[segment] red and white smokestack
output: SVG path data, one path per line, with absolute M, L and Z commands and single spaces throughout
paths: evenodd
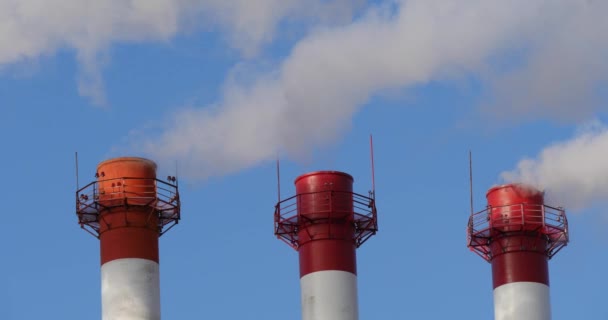
M 568 227 L 565 211 L 561 208 L 544 205 L 544 193 L 530 186 L 519 184 L 509 184 L 491 188 L 486 195 L 488 203 L 486 210 L 471 215 L 468 227 L 468 244 L 469 248 L 491 263 L 492 268 L 494 295 L 494 311 L 496 320 L 551 320 L 548 260 L 568 243 Z
M 97 180 L 77 191 L 77 213 L 81 227 L 100 239 L 101 261 L 102 320 L 130 319 L 155 320 L 160 319 L 159 262 L 158 239 L 163 232 L 177 223 L 180 217 L 180 208 L 178 192 L 175 177 L 168 177 L 168 182 L 156 180 L 156 164 L 148 159 L 128 157 L 107 160 L 98 165 L 96 174 Z
M 358 320 L 356 248 L 377 232 L 377 220 L 374 196 L 371 191 L 369 197 L 353 193 L 353 177 L 345 173 L 334 171 L 319 171 L 302 175 L 295 180 L 296 195 L 278 203 L 275 212 L 275 234 L 299 252 L 302 316 L 302 320 Z

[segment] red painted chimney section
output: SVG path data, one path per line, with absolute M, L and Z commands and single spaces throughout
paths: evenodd
M 302 320 L 358 320 L 356 248 L 377 232 L 377 220 L 375 202 L 372 193 L 369 197 L 353 193 L 353 177 L 345 173 L 336 171 L 318 171 L 302 175 L 295 180 L 296 195 L 278 203 L 275 210 L 275 234 L 299 252 L 302 313 Z
M 551 320 L 549 292 L 549 281 L 548 260 L 568 243 L 568 229 L 566 215 L 562 208 L 548 206 L 544 204 L 544 193 L 530 186 L 522 184 L 508 184 L 491 188 L 486 195 L 488 204 L 486 210 L 471 215 L 468 226 L 468 247 L 483 258 L 491 263 L 493 279 L 495 320 Z
M 76 211 L 82 228 L 100 239 L 102 294 L 102 320 L 138 319 L 145 320 L 160 320 L 159 258 L 158 238 L 180 220 L 180 209 L 179 196 L 175 177 L 168 177 L 167 181 L 162 181 L 156 178 L 156 164 L 148 159 L 129 157 L 123 157 L 108 160 L 99 164 L 95 175 L 97 180 L 78 190 Z

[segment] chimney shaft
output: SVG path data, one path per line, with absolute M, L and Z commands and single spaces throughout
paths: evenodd
M 334 171 L 319 171 L 302 175 L 295 180 L 297 195 L 277 203 L 275 214 L 275 235 L 299 251 L 302 313 L 302 320 L 358 320 L 356 248 L 377 231 L 376 209 L 373 197 L 366 197 L 352 192 L 353 178 L 345 173 Z
M 495 320 L 551 320 L 549 292 L 549 281 L 548 260 L 568 243 L 567 221 L 564 210 L 544 205 L 544 194 L 535 188 L 520 184 L 508 184 L 490 189 L 486 195 L 488 203 L 487 209 L 472 215 L 469 221 L 468 232 L 468 247 L 491 263 L 493 279 Z
M 137 319 L 156 320 L 160 318 L 159 264 L 158 239 L 166 225 L 175 225 L 179 219 L 179 199 L 176 185 L 156 179 L 156 164 L 148 159 L 128 157 L 107 160 L 98 165 L 96 174 L 97 180 L 77 191 L 77 212 L 81 226 L 100 239 L 102 295 L 102 320 Z

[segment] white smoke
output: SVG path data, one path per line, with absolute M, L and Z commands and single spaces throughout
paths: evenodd
M 437 0 L 390 1 L 391 6 L 374 8 L 350 25 L 317 30 L 297 43 L 288 57 L 271 72 L 259 75 L 254 82 L 227 81 L 222 101 L 212 106 L 180 110 L 158 137 L 151 138 L 144 143 L 147 152 L 160 161 L 177 159 L 190 177 L 200 178 L 232 172 L 275 157 L 278 152 L 304 152 L 315 146 L 330 142 L 348 127 L 353 116 L 373 95 L 386 90 L 400 89 L 434 80 L 476 75 L 494 89 L 487 94 L 494 97 L 494 112 L 509 114 L 520 113 L 569 119 L 591 114 L 599 98 L 596 94 L 599 84 L 608 76 L 608 44 L 606 40 L 608 1 L 568 0 L 523 0 L 501 1 L 473 0 L 459 1 Z M 504 63 L 495 68 L 497 61 Z
M 63 48 L 73 49 L 80 64 L 79 89 L 81 94 L 92 97 L 95 103 L 103 104 L 105 99 L 100 70 L 109 59 L 107 50 L 112 43 L 156 41 L 168 41 L 180 31 L 196 28 L 218 28 L 224 32 L 230 44 L 248 56 L 255 54 L 264 44 L 272 41 L 279 26 L 284 20 L 312 21 L 327 24 L 343 23 L 349 21 L 356 9 L 361 5 L 361 1 L 337 0 L 312 0 L 308 1 L 292 0 L 103 0 L 92 1 L 71 0 L 0 0 L 0 66 L 27 61 L 41 56 L 50 55 Z
M 530 184 L 542 190 L 546 190 L 549 197 L 548 202 L 564 206 L 570 209 L 580 209 L 588 205 L 608 200 L 608 127 L 595 123 L 580 130 L 578 134 L 569 140 L 555 143 L 545 148 L 534 158 L 528 158 L 521 160 L 513 171 L 503 172 L 500 176 L 505 180 L 511 182 L 522 182 Z

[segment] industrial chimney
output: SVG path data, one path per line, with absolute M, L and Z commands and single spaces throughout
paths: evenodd
M 302 320 L 358 320 L 356 249 L 377 231 L 377 217 L 373 190 L 368 197 L 352 192 L 353 178 L 348 174 L 336 171 L 318 171 L 302 175 L 295 180 L 296 195 L 277 203 L 275 210 L 275 235 L 299 252 L 302 316 Z
M 483 258 L 491 263 L 492 268 L 494 295 L 494 311 L 496 320 L 551 320 L 549 291 L 549 281 L 548 260 L 568 243 L 568 226 L 565 213 L 562 208 L 544 205 L 544 193 L 530 186 L 521 184 L 508 184 L 491 188 L 486 195 L 488 204 L 485 210 L 471 215 L 468 225 L 468 247 Z
M 99 164 L 95 175 L 97 180 L 76 191 L 76 210 L 81 227 L 99 239 L 101 251 L 102 320 L 120 320 L 129 319 L 156 320 L 160 319 L 159 263 L 158 242 L 159 236 L 176 224 L 180 218 L 180 206 L 177 183 L 175 177 L 168 177 L 166 182 L 156 179 L 156 164 L 148 159 L 129 157 L 123 157 L 107 160 Z

